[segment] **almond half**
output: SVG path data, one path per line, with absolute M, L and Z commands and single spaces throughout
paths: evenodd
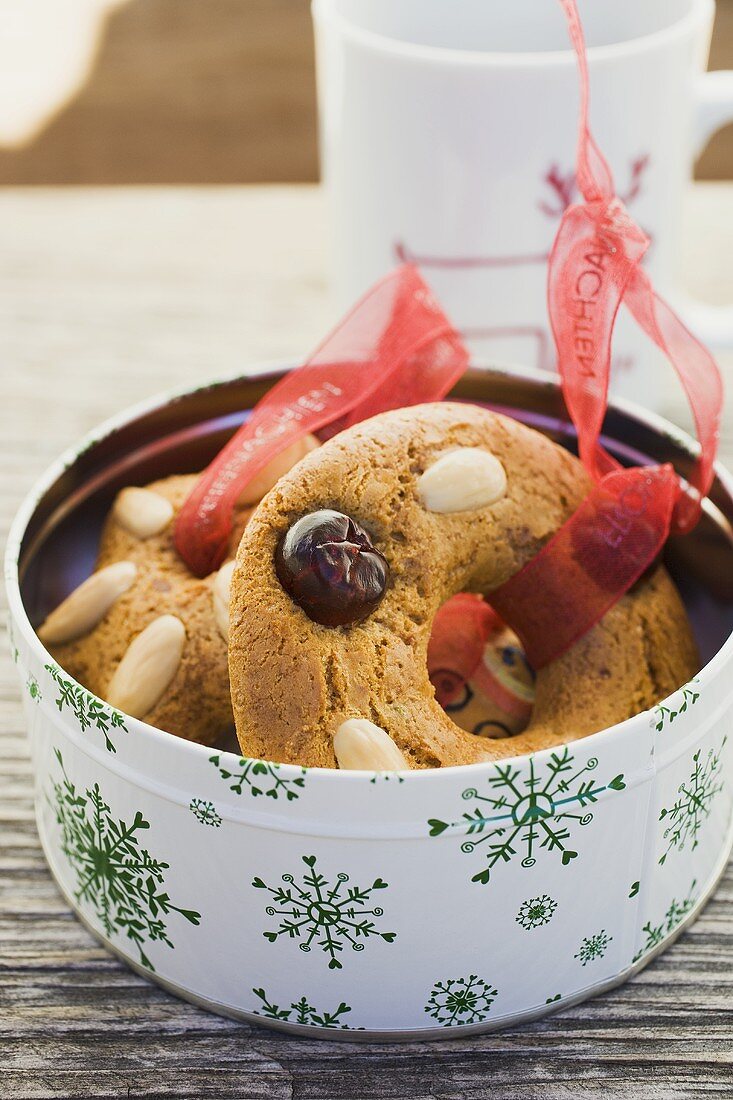
M 239 505 L 244 506 L 258 503 L 275 484 L 283 476 L 302 458 L 308 453 L 320 446 L 319 440 L 309 433 L 295 441 L 292 445 L 273 457 L 269 463 L 263 468 L 245 488 L 237 501 Z
M 449 451 L 438 458 L 419 478 L 417 487 L 419 496 L 425 508 L 431 512 L 444 514 L 478 509 L 491 505 L 505 495 L 507 484 L 505 471 L 500 461 L 492 454 L 484 449 L 471 447 Z
M 71 593 L 47 618 L 37 632 L 40 639 L 45 645 L 60 645 L 74 640 L 92 631 L 104 617 L 118 598 L 132 585 L 137 573 L 137 567 L 133 562 L 124 561 L 114 563 L 94 573 Z
M 232 560 L 224 564 L 217 573 L 213 583 L 212 592 L 213 611 L 217 627 L 224 641 L 228 643 L 229 639 L 229 617 L 231 582 L 236 561 Z
M 130 643 L 109 684 L 105 700 L 114 707 L 136 718 L 142 718 L 153 709 L 170 684 L 179 668 L 185 641 L 185 628 L 181 620 L 172 615 L 163 615 L 153 621 Z
M 343 770 L 392 771 L 409 769 L 410 765 L 390 736 L 379 726 L 366 719 L 351 718 L 345 721 L 340 725 L 334 737 L 334 749 L 339 768 Z
M 148 489 L 136 487 L 128 487 L 119 492 L 114 505 L 113 514 L 118 523 L 131 534 L 142 540 L 147 539 L 162 532 L 170 522 L 174 514 L 173 504 L 161 495 Z

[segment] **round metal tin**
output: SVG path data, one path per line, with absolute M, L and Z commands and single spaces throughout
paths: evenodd
M 496 764 L 396 774 L 346 773 L 254 761 L 186 742 L 115 711 L 68 678 L 41 645 L 32 627 L 93 568 L 101 522 L 115 492 L 122 486 L 203 467 L 279 373 L 272 366 L 140 406 L 107 423 L 48 470 L 21 507 L 11 532 L 6 559 L 13 654 L 21 679 L 36 780 L 38 828 L 49 865 L 71 907 L 111 950 L 164 987 L 214 1011 L 305 1034 L 349 1039 L 432 1038 L 497 1028 L 532 1019 L 616 985 L 651 960 L 693 919 L 717 883 L 732 847 L 729 717 L 733 703 L 733 482 L 721 468 L 695 533 L 670 543 L 666 557 L 688 607 L 704 661 L 698 676 L 651 710 L 578 742 Z M 523 420 L 571 448 L 574 440 L 556 381 L 538 373 L 474 369 L 461 381 L 453 396 L 483 403 Z M 605 444 L 628 462 L 671 461 L 684 476 L 695 450 L 689 437 L 658 418 L 619 403 L 608 412 Z

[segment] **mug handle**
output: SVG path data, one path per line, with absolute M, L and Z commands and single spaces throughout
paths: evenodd
M 720 70 L 703 73 L 696 87 L 697 110 L 694 125 L 694 156 L 699 156 L 714 133 L 723 126 L 733 120 L 733 70 Z M 716 349 L 733 349 L 733 305 L 719 306 L 697 300 L 689 296 L 677 293 L 675 304 L 688 327 L 705 343 Z

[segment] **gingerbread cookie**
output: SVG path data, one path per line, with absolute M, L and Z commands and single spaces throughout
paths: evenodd
M 537 673 L 533 718 L 525 731 L 512 738 L 487 737 L 462 731 L 439 706 L 428 677 L 426 655 L 431 626 L 438 608 L 453 594 L 464 591 L 487 595 L 519 570 L 576 509 L 590 485 L 579 461 L 543 436 L 517 422 L 473 406 L 443 402 L 385 413 L 339 434 L 285 475 L 255 512 L 243 535 L 232 580 L 229 661 L 234 718 L 243 753 L 307 766 L 385 768 L 457 765 L 521 754 L 582 737 L 635 714 L 675 689 L 696 671 L 696 649 L 682 603 L 666 571 L 660 566 L 633 587 L 572 649 Z
M 208 745 L 223 745 L 233 726 L 227 662 L 229 587 L 233 564 L 230 559 L 214 574 L 199 580 L 179 558 L 172 541 L 175 517 L 196 483 L 197 475 L 167 477 L 144 488 L 130 487 L 119 492 L 103 529 L 96 571 L 51 614 L 37 632 L 56 662 L 86 688 L 121 711 L 182 737 Z M 318 443 L 309 435 L 274 459 L 247 488 L 236 509 L 228 556 L 231 560 L 256 502 L 285 471 Z

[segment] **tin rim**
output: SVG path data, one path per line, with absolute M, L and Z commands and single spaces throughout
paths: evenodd
M 119 429 L 139 418 L 198 392 L 222 388 L 237 381 L 263 379 L 276 376 L 296 365 L 291 361 L 274 360 L 253 365 L 244 371 L 214 379 L 200 386 L 188 386 L 166 391 L 131 406 L 93 428 L 52 462 L 35 482 L 22 501 L 11 525 L 5 552 L 5 579 L 10 614 L 36 658 L 44 664 L 53 659 L 39 639 L 30 621 L 21 595 L 18 569 L 20 549 L 28 526 L 43 495 L 81 455 Z M 625 400 L 615 399 L 609 402 L 609 407 L 673 442 L 691 458 L 697 454 L 697 444 L 686 432 L 659 415 Z M 202 760 L 211 752 L 211 748 L 182 738 L 137 719 L 135 723 L 136 735 L 149 738 L 175 752 L 187 753 Z M 395 773 L 411 784 L 435 782 L 442 776 L 478 776 L 482 769 L 492 769 L 492 762 L 438 768 L 412 769 Z M 559 388 L 559 377 L 542 370 L 491 365 L 490 369 L 493 374 L 555 390 Z M 696 674 L 701 687 L 715 678 L 722 664 L 730 663 L 733 653 L 733 631 L 708 662 Z M 629 724 L 647 721 L 652 707 L 581 739 L 589 745 L 603 747 L 610 737 L 617 737 Z M 311 766 L 304 770 L 318 776 L 320 781 L 343 783 L 360 783 L 373 772 L 366 770 L 342 771 Z M 733 477 L 722 464 L 716 463 L 715 472 L 723 488 L 733 497 Z M 277 763 L 284 775 L 301 775 L 304 769 L 299 765 Z M 526 759 L 526 753 L 504 759 L 508 763 Z M 532 755 L 540 757 L 563 746 L 555 746 Z M 221 750 L 220 756 L 237 760 L 237 754 Z

